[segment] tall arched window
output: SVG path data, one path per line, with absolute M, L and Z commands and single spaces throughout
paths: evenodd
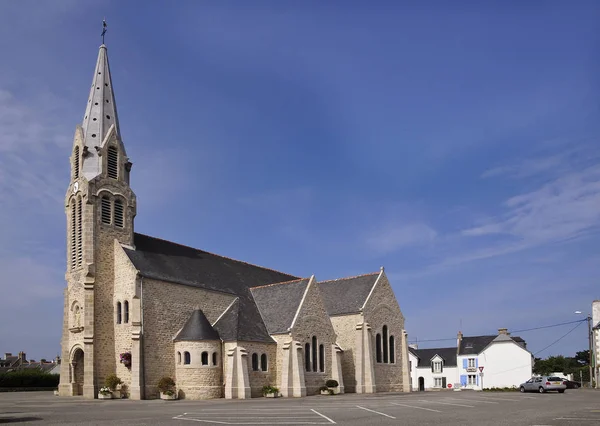
M 384 363 L 388 363 L 388 329 L 387 325 L 384 325 L 383 328 L 382 336 L 383 342 L 383 361 Z
M 121 200 L 120 199 L 116 199 L 114 203 L 114 222 L 115 226 L 122 228 L 123 228 L 124 224 L 124 214 L 123 204 Z
M 71 237 L 70 241 L 71 245 L 70 249 L 71 259 L 71 268 L 75 268 L 77 263 L 76 248 L 76 235 L 77 231 L 76 220 L 76 204 L 72 200 L 71 205 Z
M 103 196 L 101 200 L 101 219 L 102 223 L 107 224 L 111 224 L 111 202 L 108 196 Z
M 80 155 L 79 146 L 75 146 L 74 152 L 73 157 L 74 155 L 73 168 L 74 166 L 73 175 L 74 179 L 78 179 L 79 177 L 80 163 Z
M 82 249 L 82 201 L 81 197 L 78 197 L 77 202 L 77 264 L 79 267 L 82 263 L 82 256 L 83 258 Z
M 204 365 L 208 365 L 209 363 L 208 352 L 205 351 L 201 353 L 201 364 Z
M 316 372 L 318 367 L 317 352 L 318 347 L 317 344 L 317 340 L 316 336 L 313 336 L 312 339 L 312 368 L 313 372 Z
M 184 363 L 185 365 L 189 365 L 191 362 L 191 357 L 189 352 L 185 351 L 184 354 Z
M 321 344 L 319 346 L 319 370 L 320 372 L 324 372 L 325 362 L 325 355 L 324 346 L 325 345 Z
M 108 147 L 107 162 L 107 172 L 109 178 L 118 179 L 118 151 L 116 147 L 112 146 Z
M 382 361 L 382 347 L 381 334 L 378 333 L 376 336 L 376 361 L 377 363 L 381 363 Z
M 261 370 L 263 371 L 267 371 L 268 369 L 267 356 L 266 354 L 262 354 L 261 357 Z
M 253 353 L 252 356 L 252 370 L 254 371 L 258 371 L 259 369 L 259 364 L 258 355 L 257 353 Z
M 395 363 L 395 341 L 394 336 L 390 336 L 389 341 L 389 357 L 390 363 Z
M 212 355 L 212 365 L 214 366 L 218 365 L 218 361 L 217 352 L 213 352 Z
M 121 324 L 122 322 L 122 306 L 121 302 L 117 302 L 116 309 L 116 322 L 117 324 Z
M 305 369 L 308 373 L 311 369 L 310 367 L 311 361 L 310 363 L 311 354 L 310 343 L 306 343 L 305 346 Z
M 178 351 L 177 354 L 177 364 L 181 364 L 182 359 L 181 354 L 182 353 Z
M 123 318 L 124 316 L 124 323 L 128 323 L 129 321 L 129 305 L 128 301 L 124 301 L 123 308 L 124 306 Z

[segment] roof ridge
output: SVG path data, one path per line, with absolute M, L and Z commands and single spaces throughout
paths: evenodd
M 317 281 L 318 284 L 323 283 L 337 281 L 345 280 L 363 277 L 371 275 L 378 275 L 382 272 L 381 271 L 377 271 L 379 272 L 368 273 L 354 276 L 337 278 L 335 279 L 321 281 Z
M 293 277 L 295 277 L 294 275 L 276 270 L 271 268 L 266 267 L 239 260 L 204 250 L 198 248 L 167 240 L 160 238 L 147 235 L 135 232 L 134 235 L 136 234 L 145 237 L 165 242 L 194 250 L 203 252 L 211 255 L 216 256 L 233 261 L 241 263 L 266 270 Z
M 288 284 L 290 284 L 295 282 L 299 282 L 304 280 L 308 280 L 310 278 L 301 278 L 297 279 L 288 281 L 278 282 L 264 285 L 252 287 L 249 287 L 250 289 L 251 290 L 268 287 L 279 285 Z

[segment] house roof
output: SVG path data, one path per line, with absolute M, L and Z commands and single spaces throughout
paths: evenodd
M 192 313 L 186 323 L 173 339 L 175 341 L 193 341 L 216 340 L 220 340 L 219 334 L 213 328 L 202 311 L 197 307 Z
M 294 318 L 310 280 L 309 278 L 251 288 L 252 294 L 268 330 L 269 334 L 274 334 L 287 333 L 292 324 Z
M 327 311 L 329 315 L 338 315 L 358 313 L 364 304 L 380 273 L 381 272 L 377 272 L 364 275 L 327 281 L 323 281 L 318 283 L 325 305 Z
M 431 364 L 431 360 L 437 355 L 441 357 L 444 361 L 444 366 L 449 367 L 453 367 L 457 366 L 457 352 L 456 347 L 449 347 L 445 348 L 416 349 L 410 348 L 408 349 L 418 357 L 418 363 L 417 367 L 429 367 Z
M 297 277 L 270 269 L 239 261 L 160 239 L 136 233 L 134 237 L 135 249 L 123 247 L 125 252 L 140 274 L 144 277 L 227 293 L 238 296 L 237 313 L 229 312 L 221 325 L 223 332 L 217 328 L 222 339 L 229 339 L 268 342 L 273 343 L 250 292 L 250 287 L 258 286 L 270 283 L 288 281 Z
M 513 341 L 525 349 L 526 343 L 522 338 L 518 336 L 513 336 L 505 335 L 499 334 L 501 335 L 473 336 L 467 336 L 463 337 L 460 347 L 459 355 L 474 354 L 478 354 L 482 352 L 492 341 L 499 341 L 504 340 L 509 341 Z M 506 336 L 506 338 L 500 338 L 500 336 Z

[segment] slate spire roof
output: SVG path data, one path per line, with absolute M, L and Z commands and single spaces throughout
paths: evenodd
M 110 128 L 114 125 L 114 130 L 119 140 L 120 138 L 120 132 L 116 106 L 107 52 L 107 47 L 103 44 L 99 49 L 97 63 L 95 68 L 89 96 L 82 124 L 84 143 L 88 150 L 89 155 L 84 158 L 83 171 L 84 176 L 89 180 L 101 173 L 101 163 L 94 147 L 101 146 Z
M 220 340 L 219 334 L 213 328 L 201 309 L 196 308 L 182 328 L 174 338 L 173 341 L 192 341 L 215 340 Z

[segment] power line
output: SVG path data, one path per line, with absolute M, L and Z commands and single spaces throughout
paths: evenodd
M 533 354 L 536 355 L 552 346 L 557 343 L 572 332 L 578 327 L 580 326 L 582 322 L 580 321 L 579 323 L 565 334 L 558 339 L 554 341 L 554 342 L 542 349 Z

